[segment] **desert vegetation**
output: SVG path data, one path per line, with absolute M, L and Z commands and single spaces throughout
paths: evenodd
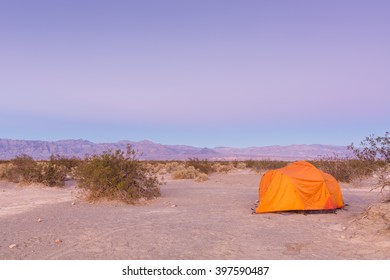
M 38 161 L 25 154 L 19 156 L 11 160 L 4 160 L 0 162 L 0 178 L 19 183 L 40 183 L 47 186 L 64 186 L 66 179 L 75 179 L 78 183 L 78 187 L 86 191 L 89 199 L 94 200 L 104 197 L 110 199 L 118 199 L 130 203 L 142 198 L 149 199 L 160 195 L 159 185 L 167 178 L 174 180 L 185 179 L 201 182 L 207 181 L 212 173 L 226 173 L 243 170 L 255 172 L 260 174 L 268 170 L 284 167 L 291 162 L 274 160 L 212 161 L 206 159 L 190 158 L 185 161 L 142 161 L 132 147 L 128 146 L 127 151 L 118 150 L 114 151 L 108 150 L 99 155 L 87 156 L 83 159 L 62 157 L 58 155 L 52 155 L 48 161 Z M 352 153 L 349 157 L 335 155 L 311 161 L 312 164 L 323 171 L 332 175 L 340 182 L 349 182 L 373 176 L 377 177 L 376 187 L 383 190 L 389 185 L 390 137 L 387 131 L 384 136 L 370 136 L 366 138 L 358 145 L 351 144 L 348 148 Z
M 268 160 L 262 160 L 258 161 L 252 160 L 247 160 L 246 162 L 245 160 L 246 167 L 247 167 L 254 170 L 254 171 L 259 172 L 268 170 L 281 168 L 286 166 L 289 162 L 288 161 Z
M 321 160 L 309 161 L 314 165 L 321 170 L 333 176 L 340 182 L 344 182 L 349 183 L 353 181 L 360 180 L 372 175 L 377 170 L 381 168 L 385 164 L 382 162 L 374 162 L 362 161 L 355 158 L 344 158 L 337 156 L 332 156 L 319 159 Z
M 377 168 L 374 170 L 378 173 L 377 175 L 378 179 L 374 188 L 378 188 L 382 191 L 384 191 L 386 187 L 390 187 L 390 133 L 386 132 L 384 136 L 380 136 L 370 135 L 360 142 L 360 145 L 356 147 L 353 143 L 348 147 L 359 161 L 366 162 Z M 388 203 L 390 201 L 390 195 L 388 195 L 386 199 Z
M 348 156 L 343 156 L 335 154 L 331 156 L 324 157 L 315 161 L 310 162 L 323 171 L 332 175 L 340 182 L 350 182 L 354 180 L 358 180 L 374 175 L 378 178 L 376 186 L 381 188 L 383 190 L 386 186 L 390 186 L 389 178 L 390 150 L 390 135 L 387 131 L 384 136 L 377 136 L 371 135 L 367 137 L 358 145 L 352 144 L 348 146 L 348 150 L 352 153 Z
M 78 162 L 76 159 L 69 159 L 59 156 L 51 156 L 48 161 L 36 161 L 27 155 L 23 154 L 9 161 L 1 163 L 0 173 L 0 177 L 16 183 L 40 183 L 49 186 L 63 186 L 67 175 L 71 173 L 72 169 L 77 166 Z
M 84 160 L 78 167 L 76 173 L 79 188 L 86 190 L 88 199 L 93 200 L 99 199 L 103 197 L 110 199 L 117 199 L 128 203 L 132 203 L 141 198 L 151 199 L 160 195 L 159 185 L 159 181 L 155 174 L 140 161 L 136 152 L 129 145 L 126 152 L 120 150 L 112 151 L 107 151 L 100 155 L 87 156 Z

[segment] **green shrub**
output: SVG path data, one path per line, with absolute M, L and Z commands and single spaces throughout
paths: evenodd
M 65 166 L 56 164 L 52 161 L 48 161 L 41 164 L 40 172 L 40 176 L 38 182 L 48 186 L 64 186 L 67 173 L 67 169 Z
M 60 166 L 61 166 L 67 170 L 67 172 L 71 172 L 74 168 L 76 168 L 81 164 L 82 160 L 76 157 L 74 157 L 68 158 L 63 156 L 57 155 L 51 155 L 49 162 L 55 165 Z
M 129 144 L 126 153 L 120 150 L 113 152 L 110 150 L 103 152 L 103 154 L 86 157 L 82 164 L 77 169 L 78 186 L 87 191 L 89 200 L 94 200 L 102 198 L 122 200 L 127 203 L 132 203 L 141 198 L 151 199 L 160 195 L 159 182 L 155 174 L 142 163 L 137 157 L 137 154 Z

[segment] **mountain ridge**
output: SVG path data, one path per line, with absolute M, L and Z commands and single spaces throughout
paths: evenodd
M 191 157 L 204 158 L 212 160 L 245 160 L 249 159 L 304 160 L 317 159 L 321 157 L 337 154 L 344 155 L 348 153 L 346 146 L 329 145 L 319 144 L 295 144 L 283 146 L 279 145 L 265 146 L 254 146 L 245 148 L 223 147 L 217 147 L 213 148 L 205 147 L 197 147 L 186 145 L 167 145 L 153 142 L 149 140 L 136 141 L 122 140 L 117 142 L 97 143 L 82 139 L 66 139 L 54 141 L 5 139 L 0 138 L 0 160 L 7 160 L 22 154 L 26 154 L 36 159 L 44 160 L 49 158 L 52 154 L 56 154 L 67 157 L 75 157 L 84 158 L 84 155 L 99 154 L 106 150 L 115 150 L 120 149 L 125 150 L 129 143 L 133 148 L 140 153 L 140 158 L 146 160 L 185 160 Z

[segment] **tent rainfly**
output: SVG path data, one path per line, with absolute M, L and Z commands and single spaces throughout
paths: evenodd
M 334 177 L 319 170 L 310 163 L 303 161 L 297 161 L 283 168 L 268 171 L 262 177 L 259 187 L 259 204 L 255 213 L 260 213 L 299 210 L 327 210 L 343 208 L 344 204 L 339 184 Z

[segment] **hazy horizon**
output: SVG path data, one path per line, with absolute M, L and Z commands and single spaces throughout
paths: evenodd
M 122 142 L 133 142 L 131 143 L 150 142 L 156 144 L 171 146 L 186 146 L 198 148 L 208 148 L 212 149 L 219 148 L 231 148 L 235 149 L 235 148 L 239 149 L 246 148 L 258 148 L 276 146 L 284 147 L 291 146 L 316 146 L 314 145 L 325 146 L 346 147 L 352 143 L 345 145 L 330 144 L 310 143 L 295 143 L 283 145 L 273 144 L 275 145 L 268 145 L 246 146 L 202 146 L 182 144 L 179 143 L 175 144 L 169 144 L 157 142 L 150 139 L 133 140 L 131 139 L 122 139 L 114 141 L 95 141 L 87 139 L 79 138 L 73 138 L 52 140 L 38 139 L 27 139 L 5 138 L 0 138 L 0 140 L 18 141 L 49 142 L 73 141 L 85 141 L 90 142 L 94 144 L 114 144 Z M 353 144 L 359 144 L 357 141 Z
M 204 147 L 243 147 L 300 144 L 348 145 L 359 142 L 371 134 L 381 135 L 390 130 L 390 78 L 390 32 L 390 1 L 220 1 L 158 1 L 154 0 L 142 1 L 42 0 L 32 1 L 14 0 L 0 3 L 0 33 L 2 40 L 0 47 L 0 138 L 54 141 L 64 139 L 84 139 L 97 143 L 125 140 L 138 141 L 145 139 L 162 144 Z

